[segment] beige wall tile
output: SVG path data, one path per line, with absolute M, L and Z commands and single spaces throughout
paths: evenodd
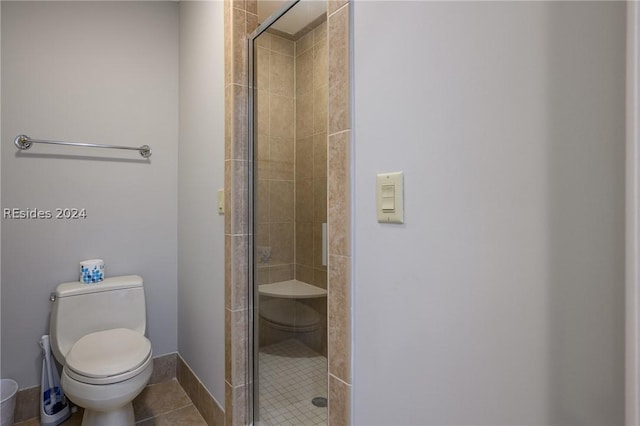
M 317 88 L 328 84 L 327 77 L 328 79 L 327 43 L 324 39 L 313 46 L 313 67 L 314 71 L 313 82 L 313 86 Z M 325 29 L 322 33 L 326 37 L 326 23 L 323 23 Z
M 272 94 L 293 98 L 294 94 L 294 61 L 293 57 L 273 52 L 270 53 L 270 83 L 269 81 L 270 87 L 269 89 Z
M 327 12 L 329 16 L 334 13 L 349 2 L 351 0 L 327 0 L 327 4 L 328 8 L 327 7 Z
M 256 245 L 260 246 L 264 246 L 266 247 L 270 246 L 269 223 L 262 223 L 257 225 L 256 230 L 255 236 L 256 240 Z
M 231 308 L 231 272 L 232 268 L 231 253 L 231 235 L 226 233 L 224 237 L 225 254 L 224 269 L 225 293 L 224 295 L 225 299 L 224 301 L 226 310 Z
M 314 270 L 311 267 L 299 264 L 296 264 L 296 269 L 295 278 L 300 281 L 310 284 L 312 283 L 313 279 Z
M 246 16 L 246 12 L 235 7 L 231 9 L 232 37 L 231 43 L 233 47 L 232 56 L 231 83 L 238 84 L 246 84 L 247 78 L 247 69 Z
M 313 141 L 313 178 L 327 177 L 327 136 L 326 132 L 314 134 Z
M 258 26 L 258 17 L 256 13 L 253 13 L 247 10 L 246 19 L 246 28 L 247 34 L 252 34 Z
M 177 353 L 173 353 L 153 358 L 153 372 L 148 384 L 154 384 L 170 380 L 176 378 L 177 360 Z
M 270 267 L 270 282 L 279 282 L 286 281 L 294 279 L 295 274 L 294 265 L 292 262 L 291 264 L 281 265 Z
M 281 96 L 273 95 L 270 98 L 270 135 L 273 137 L 277 137 L 290 139 L 294 139 L 294 100 L 291 98 Z
M 287 264 L 293 263 L 294 257 L 294 234 L 293 223 L 270 223 L 270 233 L 272 253 L 272 265 Z
M 217 402 L 208 390 L 200 382 L 198 389 L 198 394 L 196 407 L 205 421 L 210 426 L 220 426 L 224 425 L 224 411 Z
M 313 180 L 308 178 L 296 181 L 296 196 L 295 200 L 296 206 L 296 222 L 313 222 Z
M 185 406 L 197 401 L 190 399 L 179 383 L 176 379 L 171 379 L 162 383 L 146 386 L 138 396 L 133 401 L 133 407 L 136 421 L 149 419 Z M 196 379 L 197 386 L 202 386 Z
M 350 256 L 350 218 L 351 214 L 350 207 L 350 131 L 330 136 L 328 142 L 328 225 L 329 253 Z
M 271 49 L 272 51 L 290 56 L 294 56 L 294 42 L 272 34 L 271 37 Z
M 224 133 L 225 137 L 224 158 L 226 161 L 232 158 L 231 154 L 232 150 L 232 143 L 234 120 L 233 97 L 233 84 L 225 85 L 225 112 L 224 110 L 225 118 L 225 126 Z
M 262 34 L 255 39 L 255 45 L 262 48 L 271 49 L 271 35 L 267 32 L 263 32 Z
M 258 134 L 270 136 L 270 100 L 268 92 L 260 90 L 257 93 L 255 98 L 257 114 L 257 128 Z
M 351 300 L 350 257 L 330 255 L 328 273 L 329 292 L 328 301 L 328 340 L 330 357 L 329 358 L 329 372 L 347 383 L 351 383 L 350 361 L 351 357 L 351 336 L 350 329 L 351 307 Z
M 313 125 L 313 93 L 309 92 L 309 93 L 300 94 L 296 99 L 296 136 L 299 138 L 307 137 L 312 135 L 314 130 Z
M 300 38 L 296 41 L 296 56 L 300 56 L 303 52 L 304 53 L 311 48 L 312 48 L 314 43 L 313 32 L 309 32 Z
M 327 222 L 327 177 L 322 177 L 318 178 L 313 178 L 313 194 L 314 200 L 313 205 L 314 215 L 313 222 L 319 225 Z
M 270 181 L 270 199 L 269 203 L 270 207 L 270 222 L 294 222 L 294 181 Z
M 318 25 L 313 31 L 313 39 L 314 45 L 318 44 L 319 43 L 326 43 L 327 33 L 327 25 L 326 18 L 324 21 L 319 24 Z
M 296 160 L 295 175 L 296 180 L 307 178 L 311 178 L 313 175 L 313 164 L 314 159 L 313 154 L 313 137 L 309 137 L 296 140 L 295 162 Z
M 328 81 L 329 86 L 328 109 L 328 132 L 331 134 L 348 129 L 351 127 L 350 106 L 349 43 L 349 7 L 345 7 L 329 17 L 328 22 Z
M 231 205 L 232 181 L 232 160 L 224 160 L 224 181 L 225 187 L 224 198 L 225 206 L 228 206 L 225 213 L 224 218 L 224 226 L 225 234 L 231 234 L 231 215 L 229 209 Z
M 269 284 L 269 283 L 273 282 L 271 279 L 270 268 L 267 266 L 258 266 L 255 271 L 256 271 L 255 274 L 254 278 L 257 285 Z
M 327 113 L 328 98 L 327 100 L 328 92 L 328 86 L 324 85 L 326 86 L 321 86 L 314 89 L 314 117 L 313 119 L 314 133 L 326 133 L 327 129 Z
M 225 426 L 234 426 L 233 411 L 234 406 L 241 402 L 234 400 L 234 395 L 233 388 L 227 380 L 225 383 Z
M 229 158 L 239 160 L 247 160 L 247 137 L 248 133 L 247 124 L 247 116 L 248 112 L 246 99 L 248 95 L 247 87 L 235 84 L 231 85 L 233 109 L 233 116 L 238 118 L 234 119 L 231 125 L 230 154 Z
M 296 263 L 308 266 L 313 266 L 313 227 L 311 222 L 298 222 L 296 225 L 295 244 L 296 250 L 296 255 L 295 259 Z
M 225 344 L 225 365 L 229 371 L 225 376 L 225 380 L 229 383 L 235 386 L 246 384 L 246 368 L 248 357 L 248 343 L 246 331 L 247 331 L 247 320 L 248 314 L 246 310 L 232 311 L 227 309 L 225 312 L 225 322 L 230 323 L 229 332 L 224 336 L 229 337 L 229 344 Z
M 184 361 L 180 356 L 178 356 L 177 363 L 177 379 L 183 389 L 189 398 L 193 400 L 197 395 L 198 384 L 198 380 L 188 365 Z
M 246 234 L 248 231 L 248 173 L 249 162 L 245 161 L 240 161 L 232 160 L 231 163 L 231 202 L 230 206 L 231 210 L 229 214 L 231 218 L 231 234 Z
M 236 387 L 232 387 L 228 382 L 225 385 L 225 426 L 239 426 L 247 424 L 248 390 L 246 385 Z
M 313 85 L 314 68 L 313 55 L 313 50 L 309 49 L 304 53 L 300 54 L 296 59 L 295 65 L 296 71 L 296 96 L 300 96 L 302 94 L 311 92 Z
M 40 398 L 41 392 L 40 386 L 37 386 L 24 389 L 21 389 L 17 392 L 14 415 L 14 422 L 16 423 L 21 422 L 34 417 L 39 417 Z
M 272 167 L 270 159 L 270 136 L 263 134 L 258 134 L 255 140 L 257 156 L 257 179 L 263 180 L 267 180 L 271 178 L 271 173 Z
M 266 180 L 258 180 L 256 187 L 256 192 L 254 195 L 257 202 L 254 207 L 254 214 L 256 218 L 259 225 L 262 225 L 270 222 L 270 181 Z M 260 234 L 260 228 L 258 228 L 256 234 Z
M 350 409 L 351 405 L 351 387 L 337 379 L 333 376 L 329 374 L 328 405 L 328 426 L 351 426 L 351 413 Z
M 327 271 L 325 270 L 318 269 L 314 268 L 313 271 L 313 279 L 311 284 L 312 284 L 321 288 L 327 289 L 327 281 L 328 283 Z
M 271 64 L 270 63 L 270 53 L 269 49 L 257 47 L 255 56 L 255 68 L 254 79 L 257 89 L 262 91 L 266 91 L 270 90 L 269 85 Z
M 271 159 L 270 164 L 270 177 L 274 180 L 294 180 L 294 161 L 295 157 L 294 148 L 294 138 L 288 138 L 274 137 L 272 136 L 270 140 L 270 155 Z
M 230 309 L 234 311 L 238 310 L 245 309 L 247 305 L 248 269 L 247 257 L 248 245 L 248 235 L 232 235 L 230 238 L 230 249 L 232 262 L 231 269 L 230 297 L 229 304 Z
M 257 15 L 257 6 L 258 0 L 245 0 L 245 10 L 250 13 L 256 15 Z
M 224 66 L 225 76 L 224 74 L 225 87 L 232 82 L 233 58 L 234 53 L 232 48 L 233 44 L 232 29 L 232 19 L 231 4 L 229 0 L 224 0 L 224 29 L 225 27 L 224 36 Z M 226 107 L 226 100 L 225 105 Z

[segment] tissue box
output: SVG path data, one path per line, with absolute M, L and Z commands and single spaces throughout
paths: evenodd
M 92 259 L 80 262 L 80 281 L 86 284 L 90 284 L 97 283 L 104 280 L 104 274 L 105 268 L 103 259 Z

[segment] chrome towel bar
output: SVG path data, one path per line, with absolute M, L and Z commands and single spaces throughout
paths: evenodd
M 33 139 L 25 135 L 19 135 L 14 139 L 14 143 L 17 148 L 24 150 L 28 149 L 35 143 L 75 146 L 99 148 L 122 149 L 139 151 L 140 155 L 145 158 L 149 158 L 151 155 L 151 149 L 147 144 L 140 147 L 129 147 L 113 145 L 99 144 L 84 143 L 43 140 Z

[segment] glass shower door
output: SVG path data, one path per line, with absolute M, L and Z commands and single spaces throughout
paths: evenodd
M 327 294 L 326 241 L 327 189 L 326 178 L 327 126 L 326 113 L 327 85 L 326 6 L 324 2 L 299 2 L 277 20 L 258 29 L 250 44 L 252 58 L 253 158 L 253 288 L 254 423 L 264 425 L 290 424 L 320 425 L 327 423 Z

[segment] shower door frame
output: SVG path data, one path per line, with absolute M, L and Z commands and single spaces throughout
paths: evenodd
M 627 2 L 627 31 L 626 126 L 626 288 L 625 301 L 626 305 L 625 392 L 625 424 L 630 425 L 640 424 L 640 238 L 640 78 L 640 5 L 636 2 Z

